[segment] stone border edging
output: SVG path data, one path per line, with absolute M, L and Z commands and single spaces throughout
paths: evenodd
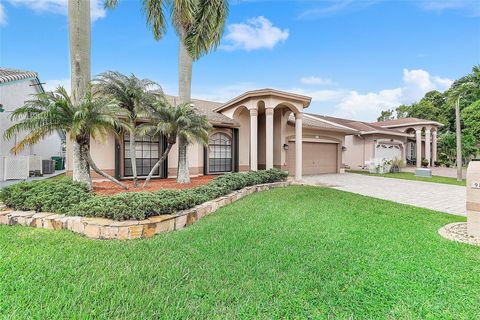
M 449 240 L 458 242 L 465 243 L 472 245 L 480 246 L 480 237 L 472 237 L 468 236 L 467 231 L 467 222 L 454 222 L 456 223 L 451 223 L 444 226 L 438 230 L 439 235 Z
M 208 201 L 202 204 L 189 209 L 178 212 L 173 215 L 166 215 L 152 216 L 144 220 L 137 220 L 117 221 L 109 219 L 74 216 L 68 216 L 63 214 L 29 211 L 16 211 L 5 208 L 0 208 L 0 224 L 9 225 L 20 225 L 53 230 L 67 229 L 93 239 L 125 240 L 128 239 L 149 238 L 157 234 L 175 230 L 179 230 L 194 223 L 209 214 L 224 206 L 234 202 L 252 193 L 290 185 L 292 181 L 284 181 L 257 185 L 243 188 L 216 199 Z

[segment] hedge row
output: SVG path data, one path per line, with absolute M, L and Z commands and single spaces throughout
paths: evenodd
M 153 215 L 170 214 L 180 210 L 184 210 L 251 185 L 284 181 L 287 177 L 287 173 L 277 169 L 272 170 L 242 173 L 231 173 L 220 176 L 205 185 L 187 190 L 164 190 L 153 192 L 143 192 L 123 193 L 111 196 L 100 196 L 89 193 L 83 185 L 67 180 L 33 182 L 29 183 L 22 183 L 8 187 L 0 192 L 0 198 L 7 206 L 21 210 L 51 211 L 79 216 L 102 217 L 117 220 L 141 220 Z

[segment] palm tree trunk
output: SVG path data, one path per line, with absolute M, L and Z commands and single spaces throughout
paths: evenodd
M 113 182 L 126 190 L 128 190 L 128 187 L 113 177 L 109 175 L 98 167 L 93 160 L 89 151 L 89 147 L 88 146 L 87 159 L 89 164 L 92 169 L 98 174 Z
M 92 190 L 92 182 L 90 174 L 90 168 L 88 160 L 85 156 L 88 152 L 88 144 L 80 143 L 73 139 L 73 180 L 76 181 L 86 183 L 89 190 Z
M 137 173 L 136 156 L 136 140 L 135 142 L 136 137 L 134 131 L 130 132 L 130 141 L 129 145 L 130 149 L 130 156 L 132 168 L 133 180 L 133 185 L 135 188 L 138 187 L 138 177 Z
M 87 89 L 90 78 L 90 30 L 91 26 L 90 15 L 90 0 L 68 0 L 69 43 L 70 47 L 71 81 L 71 90 L 72 102 L 74 106 L 78 106 L 81 102 Z M 90 170 L 84 145 L 74 141 L 73 146 L 73 179 L 76 181 L 85 182 L 91 189 L 91 183 Z M 89 143 L 89 138 L 86 142 Z
M 455 109 L 456 123 L 456 155 L 457 177 L 457 181 L 462 181 L 462 164 L 463 166 L 462 159 L 462 153 L 461 136 L 461 132 L 460 111 L 460 105 L 459 107 L 460 99 L 460 94 L 457 98 Z
M 152 177 L 154 172 L 157 170 L 161 163 L 165 160 L 169 153 L 173 145 L 173 143 L 168 143 L 166 150 L 165 150 L 160 159 L 159 159 L 151 170 L 144 183 L 143 186 L 145 188 Z
M 185 38 L 185 34 L 183 31 L 180 35 L 179 56 L 179 103 L 185 103 L 191 101 L 191 88 L 192 70 L 193 60 L 189 54 L 186 47 L 184 43 Z M 177 183 L 190 183 L 189 172 L 187 154 L 187 141 L 183 139 L 179 139 L 179 152 L 177 174 Z M 179 156 L 181 152 L 183 152 L 183 156 Z
M 188 144 L 183 138 L 179 138 L 178 162 L 178 164 L 177 183 L 181 183 L 182 184 L 186 183 L 190 183 L 190 179 L 189 174 L 188 165 L 187 150 Z

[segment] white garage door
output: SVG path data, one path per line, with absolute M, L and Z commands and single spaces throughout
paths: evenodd
M 384 158 L 388 160 L 392 160 L 396 158 L 401 160 L 401 151 L 400 146 L 395 144 L 379 143 L 376 147 L 375 154 L 375 158 Z
M 312 175 L 326 173 L 337 173 L 338 161 L 337 156 L 338 144 L 334 143 L 327 143 L 305 142 L 304 141 L 302 151 L 302 171 L 303 175 Z M 290 175 L 295 175 L 295 142 L 291 142 L 289 145 L 289 149 L 287 159 L 288 170 Z

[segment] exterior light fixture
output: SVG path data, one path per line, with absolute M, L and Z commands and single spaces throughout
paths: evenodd
M 347 149 L 347 147 L 346 146 L 342 146 L 342 151 L 346 151 Z
M 284 150 L 288 150 L 289 149 L 289 145 L 287 144 L 283 144 L 283 148 Z
M 2 104 L 0 104 L 0 113 L 4 112 L 6 110 L 4 109 Z

